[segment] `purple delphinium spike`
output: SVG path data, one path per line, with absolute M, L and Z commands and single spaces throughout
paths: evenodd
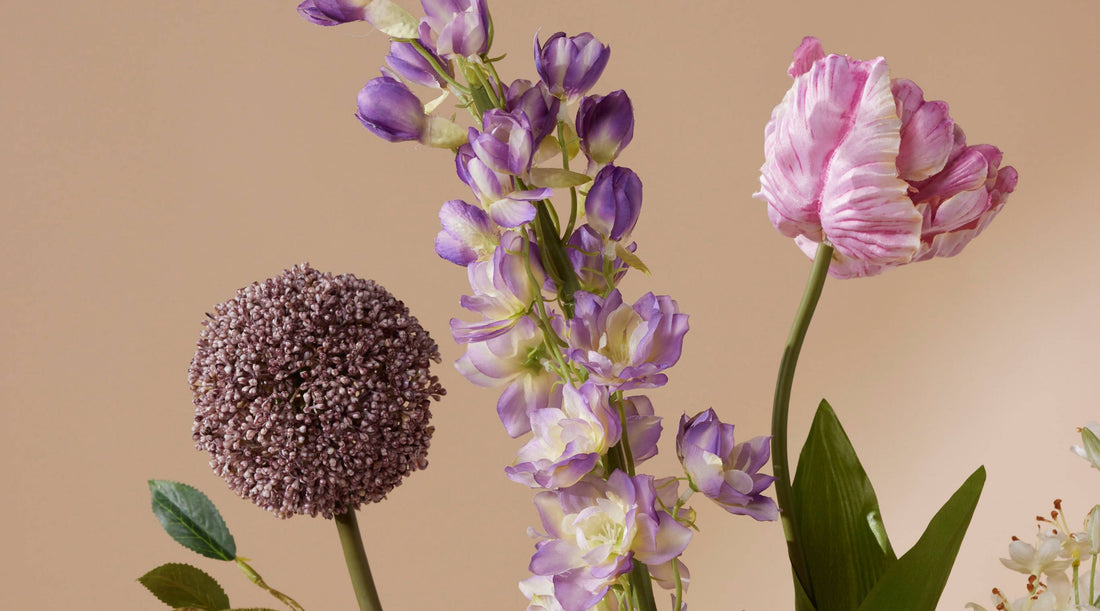
M 420 0 L 426 16 L 421 21 L 421 40 L 442 57 L 457 56 L 465 57 L 487 53 L 489 46 L 489 14 L 485 0 Z
M 575 317 L 568 322 L 569 358 L 586 368 L 592 378 L 616 390 L 625 390 L 663 386 L 667 381 L 667 376 L 661 372 L 675 364 L 681 355 L 683 338 L 688 329 L 688 316 L 678 311 L 676 301 L 667 296 L 656 296 L 648 292 L 632 306 L 623 302 L 620 292 L 616 288 L 605 299 L 583 291 L 575 293 Z
M 532 243 L 526 262 L 522 253 L 524 248 L 523 238 L 512 231 L 502 235 L 501 242 L 489 260 L 472 263 L 467 268 L 469 281 L 475 295 L 461 297 L 461 305 L 468 310 L 481 314 L 483 320 L 479 322 L 467 322 L 452 318 L 450 325 L 455 341 L 465 343 L 485 341 L 502 335 L 512 328 L 530 307 L 545 279 L 538 257 L 537 249 Z M 528 275 L 528 267 L 536 278 L 533 283 Z
M 447 84 L 446 80 L 440 76 L 430 62 L 418 52 L 412 43 L 396 41 L 391 41 L 389 52 L 385 58 L 387 65 L 396 73 L 409 81 L 426 87 L 439 88 L 445 88 Z M 448 75 L 453 77 L 453 70 L 450 63 L 434 55 L 430 49 L 426 51 L 433 56 Z
M 482 120 L 482 131 L 469 127 L 469 141 L 475 155 L 494 171 L 517 176 L 525 176 L 530 169 L 534 149 L 531 125 L 525 113 L 519 112 L 510 113 L 499 109 L 493 109 L 484 113 Z
M 610 48 L 604 45 L 591 34 L 587 32 L 568 38 L 564 32 L 556 32 L 541 45 L 536 34 L 534 42 L 534 59 L 537 72 L 552 94 L 573 101 L 586 94 L 595 84 L 601 76 L 610 56 Z
M 540 81 L 534 84 L 527 80 L 520 79 L 514 81 L 505 92 L 505 108 L 509 113 L 520 112 L 526 115 L 530 123 L 534 145 L 536 149 L 541 141 L 555 130 L 557 125 L 559 109 L 561 103 L 560 99 L 552 95 L 544 83 Z
M 950 118 L 945 102 L 926 102 L 918 85 L 903 79 L 891 80 L 885 59 L 862 61 L 838 55 L 826 55 L 817 39 L 807 37 L 796 50 L 789 71 L 795 81 L 765 128 L 765 163 L 761 169 L 761 190 L 753 196 L 767 201 L 769 218 L 782 235 L 793 238 L 802 250 L 813 255 L 819 242 L 826 240 L 835 248 L 829 274 L 842 278 L 874 275 L 906 263 L 956 254 L 988 225 L 1016 186 L 1017 172 L 1011 167 L 1000 168 L 1001 152 L 988 144 L 967 148 L 960 127 Z
M 612 241 L 628 240 L 640 214 L 642 202 L 642 183 L 636 174 L 630 169 L 607 164 L 596 176 L 585 200 L 585 211 L 588 224 Z
M 500 240 L 500 231 L 491 221 L 484 211 L 461 200 L 451 200 L 443 204 L 439 214 L 442 227 L 435 240 L 435 250 L 440 257 L 457 264 L 465 266 L 476 261 L 488 259 L 492 255 Z
M 361 21 L 366 19 L 364 8 L 370 2 L 366 0 L 305 0 L 298 7 L 299 14 L 312 23 L 324 26 L 332 26 L 355 21 Z
M 653 477 L 644 475 L 630 477 L 617 469 L 605 480 L 589 477 L 566 489 L 539 493 L 534 499 L 545 532 L 531 560 L 530 569 L 535 575 L 553 576 L 554 595 L 565 611 L 586 611 L 599 602 L 617 578 L 631 570 L 634 558 L 651 566 L 668 562 L 683 553 L 693 533 L 657 507 Z
M 711 499 L 728 512 L 740 515 L 747 515 L 761 521 L 778 519 L 778 509 L 775 501 L 763 494 L 775 478 L 758 472 L 770 459 L 770 437 L 763 436 L 738 444 L 734 441 L 734 426 L 720 422 L 712 408 L 689 419 L 685 413 L 680 422 L 676 444 L 677 454 L 689 479 L 691 487 Z
M 588 96 L 581 101 L 577 114 L 576 125 L 577 134 L 581 140 L 580 146 L 592 161 L 599 165 L 612 163 L 632 140 L 634 127 L 634 116 L 632 104 L 625 91 L 619 90 L 604 96 Z
M 595 294 L 603 294 L 611 290 L 603 273 L 605 257 L 604 240 L 597 231 L 586 223 L 575 230 L 568 242 L 567 254 L 579 280 L 582 290 Z M 630 268 L 621 258 L 615 257 L 612 263 L 612 280 L 617 284 Z M 627 251 L 634 252 L 638 246 L 633 242 L 626 246 Z
M 590 381 L 576 388 L 566 384 L 562 389 L 559 405 L 551 404 L 530 414 L 530 421 L 533 437 L 519 450 L 512 465 L 505 469 L 506 475 L 514 481 L 535 488 L 555 489 L 573 485 L 592 470 L 606 451 L 620 439 L 622 430 L 618 414 L 610 405 L 606 388 Z
M 357 103 L 358 108 L 356 116 L 367 129 L 389 142 L 414 141 L 421 139 L 428 124 L 428 119 L 419 100 L 404 83 L 391 77 L 385 76 L 370 80 L 358 94 Z
M 485 341 L 468 344 L 465 354 L 455 362 L 456 369 L 474 384 L 485 387 L 505 387 L 497 403 L 498 416 L 510 436 L 517 437 L 531 431 L 530 415 L 536 410 L 545 407 L 552 402 L 559 402 L 560 386 L 555 387 L 558 377 L 544 366 L 543 360 L 547 358 L 542 331 L 530 317 L 520 317 L 513 328 L 500 336 Z M 555 317 L 551 324 L 561 332 L 561 317 Z

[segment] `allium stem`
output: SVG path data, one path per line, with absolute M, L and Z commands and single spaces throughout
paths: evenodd
M 285 594 L 269 586 L 263 579 L 244 559 L 238 557 L 234 560 L 241 570 L 248 578 L 252 582 L 288 606 L 293 611 L 304 611 L 301 605 L 293 599 Z
M 818 246 L 810 275 L 794 320 L 781 362 L 774 397 L 772 427 L 772 460 L 775 490 L 789 556 L 795 579 L 802 581 L 805 570 L 805 563 L 794 520 L 788 457 L 788 418 L 792 386 L 798 357 L 813 314 L 821 294 L 832 257 L 833 247 L 824 241 Z M 812 601 L 812 584 L 803 582 L 802 587 Z
M 354 509 L 345 513 L 335 515 L 335 520 L 352 583 L 359 606 L 360 611 L 381 611 L 382 608 L 370 569 Z

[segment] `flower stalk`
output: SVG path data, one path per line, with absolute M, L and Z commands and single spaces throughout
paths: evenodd
M 805 562 L 793 518 L 794 514 L 788 456 L 788 419 L 792 386 L 796 367 L 801 348 L 815 309 L 820 298 L 832 258 L 833 247 L 826 240 L 818 245 L 810 275 L 792 326 L 780 365 L 774 398 L 772 420 L 772 460 L 776 500 L 779 506 L 782 525 L 787 544 L 789 558 L 797 580 L 805 573 Z M 807 595 L 812 596 L 811 584 L 802 583 Z
M 360 611 L 382 611 L 382 607 L 370 569 L 354 509 L 345 513 L 336 515 L 334 519 L 336 524 L 349 573 L 359 606 Z
M 234 561 L 240 569 L 250 581 L 276 598 L 288 606 L 293 611 L 304 611 L 303 607 L 293 599 L 287 595 L 269 586 L 259 574 L 249 565 L 245 559 L 238 557 Z

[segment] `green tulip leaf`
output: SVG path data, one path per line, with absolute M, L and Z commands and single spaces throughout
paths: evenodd
M 818 408 L 806 442 L 801 452 L 792 489 L 794 522 L 805 563 L 807 588 L 813 592 L 808 598 L 816 608 L 834 611 L 851 611 L 856 609 L 896 559 L 885 530 L 874 490 L 848 438 L 830 405 L 824 399 Z
M 187 564 L 169 563 L 153 569 L 138 579 L 148 590 L 164 603 L 173 608 L 201 609 L 205 611 L 221 611 L 230 608 L 229 599 L 216 580 L 201 570 Z
M 918 541 L 884 575 L 859 607 L 859 611 L 934 611 L 947 580 L 984 485 L 986 476 L 984 467 L 979 467 L 962 485 L 934 516 Z
M 236 557 L 235 542 L 219 512 L 206 495 L 191 486 L 163 480 L 149 480 L 152 499 L 152 510 L 164 529 L 176 542 L 204 556 L 215 559 L 230 561 Z

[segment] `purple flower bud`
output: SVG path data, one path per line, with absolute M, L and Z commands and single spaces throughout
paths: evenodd
M 581 140 L 580 146 L 592 161 L 602 165 L 613 162 L 621 152 L 632 140 L 634 127 L 634 117 L 632 104 L 625 91 L 619 90 L 604 96 L 589 96 L 582 100 L 578 112 L 576 123 L 577 133 Z
M 489 14 L 485 0 L 420 0 L 426 15 L 421 21 L 421 40 L 443 57 L 455 55 L 466 57 L 486 53 L 489 47 Z
M 428 121 L 421 103 L 405 84 L 391 77 L 383 76 L 370 80 L 358 94 L 358 108 L 357 117 L 367 129 L 389 142 L 411 141 L 419 140 L 426 129 Z
M 613 241 L 628 239 L 639 217 L 642 201 L 642 182 L 631 169 L 608 165 L 597 174 L 586 198 L 585 208 L 588 224 Z
M 429 61 L 419 53 L 412 43 L 391 41 L 389 54 L 385 58 L 386 62 L 397 74 L 411 82 L 427 87 L 440 88 L 446 87 L 447 83 L 436 71 Z M 453 77 L 453 71 L 449 62 L 444 61 L 436 57 L 440 66 L 446 70 L 448 75 Z
M 677 454 L 693 488 L 713 500 L 729 513 L 749 516 L 761 521 L 778 519 L 778 510 L 775 501 L 762 494 L 776 478 L 758 472 L 770 459 L 770 437 L 761 436 L 739 444 L 734 442 L 734 426 L 720 422 L 712 408 L 689 419 L 685 414 L 681 420 L 677 437 Z
M 531 125 L 526 115 L 521 112 L 510 113 L 496 109 L 486 111 L 482 118 L 483 130 L 479 132 L 471 127 L 469 131 L 469 139 L 472 149 L 479 159 L 494 171 L 517 176 L 525 175 L 529 171 L 534 150 Z
M 557 125 L 560 100 L 552 95 L 544 83 L 540 82 L 533 85 L 530 81 L 520 79 L 513 82 L 505 92 L 506 110 L 510 112 L 519 111 L 526 115 L 531 125 L 533 140 L 535 146 L 555 130 Z
M 584 95 L 593 87 L 601 75 L 609 59 L 610 48 L 602 44 L 591 34 L 586 32 L 573 37 L 568 37 L 561 31 L 551 36 L 544 45 L 540 43 L 536 34 L 534 42 L 534 58 L 537 72 L 552 94 L 574 100 Z
M 333 26 L 354 21 L 361 21 L 366 19 L 364 7 L 368 4 L 368 0 L 305 0 L 298 7 L 299 14 L 312 23 L 323 26 Z

